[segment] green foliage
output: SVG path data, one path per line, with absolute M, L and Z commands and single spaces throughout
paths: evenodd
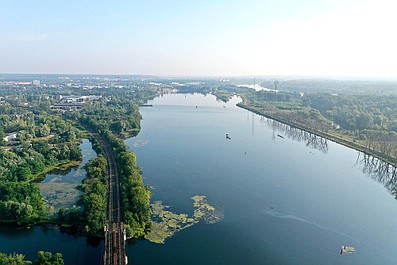
M 0 92 L 5 98 L 5 104 L 0 104 L 0 136 L 13 132 L 18 132 L 18 138 L 13 142 L 7 143 L 7 149 L 0 149 L 0 184 L 12 187 L 8 193 L 13 194 L 18 192 L 18 188 L 14 187 L 20 185 L 24 187 L 36 179 L 38 175 L 59 164 L 73 160 L 80 160 L 82 156 L 78 144 L 82 134 L 76 127 L 77 121 L 89 125 L 104 136 L 115 147 L 119 168 L 124 172 L 120 175 L 122 186 L 122 202 L 126 203 L 123 207 L 123 215 L 128 221 L 127 225 L 135 236 L 140 236 L 148 229 L 150 217 L 150 210 L 149 203 L 150 193 L 143 183 L 133 155 L 129 153 L 123 141 L 117 137 L 135 136 L 140 130 L 140 117 L 138 105 L 157 93 L 155 89 L 146 89 L 147 83 L 138 81 L 135 85 L 124 89 L 119 89 L 111 86 L 96 89 L 95 93 L 112 99 L 86 104 L 84 109 L 79 112 L 56 113 L 49 110 L 49 105 L 56 103 L 59 95 L 92 95 L 93 91 L 87 91 L 65 87 L 58 90 L 43 87 L 39 89 L 34 88 L 18 89 L 0 87 Z M 102 234 L 103 228 L 106 221 L 107 189 L 107 177 L 106 161 L 103 157 L 87 164 L 87 177 L 82 186 L 84 193 L 82 201 L 84 205 L 83 211 L 78 207 L 66 209 L 61 209 L 58 213 L 58 221 L 63 222 L 81 224 L 82 218 L 86 219 L 87 232 L 94 235 Z M 10 197 L 0 193 L 0 206 L 3 210 L 0 217 L 4 221 L 14 221 L 21 216 L 22 223 L 31 220 L 38 220 L 39 216 L 45 218 L 44 203 L 38 190 L 20 197 Z M 93 141 L 94 150 L 99 154 L 105 154 L 97 142 Z
M 46 124 L 43 125 L 39 127 L 37 127 L 36 136 L 40 137 L 44 137 L 49 135 L 50 133 L 50 127 Z
M 0 215 L 2 220 L 13 221 L 19 223 L 27 223 L 37 221 L 48 215 L 45 209 L 45 204 L 38 187 L 31 183 L 24 183 L 6 182 L 4 183 L 0 183 Z
M 55 165 L 66 162 L 78 160 L 82 160 L 82 154 L 77 142 L 61 143 L 54 145 L 50 148 L 48 143 L 45 141 L 40 141 L 36 142 L 33 142 L 31 147 L 28 146 L 3 152 L 0 153 L 0 180 L 2 179 L 8 181 L 27 181 L 31 180 L 38 175 L 43 172 L 46 168 L 50 168 Z
M 45 141 L 37 141 L 32 143 L 32 148 L 39 153 L 43 155 L 45 159 L 50 159 L 50 157 L 51 151 L 47 142 Z
M 75 224 L 80 224 L 84 221 L 83 210 L 81 207 L 77 207 L 75 205 L 70 208 L 63 208 L 59 209 L 57 217 L 57 219 L 60 223 Z
M 108 179 L 107 164 L 106 159 L 102 156 L 100 156 L 95 159 L 89 162 L 85 167 L 87 172 L 86 177 L 84 181 L 83 188 L 84 194 L 83 198 L 84 208 L 84 215 L 87 221 L 86 230 L 89 234 L 94 235 L 99 235 L 103 233 L 103 229 L 106 223 L 106 216 Z
M 20 254 L 10 254 L 8 255 L 4 253 L 0 253 L 0 265 L 29 265 L 33 263 L 31 261 L 27 261 L 25 260 L 25 256 Z
M 150 191 L 143 183 L 141 175 L 140 177 L 139 169 L 136 164 L 136 158 L 134 153 L 127 151 L 124 143 L 113 138 L 112 145 L 115 149 L 121 178 L 121 193 L 122 205 L 124 221 L 132 231 L 132 236 L 137 238 L 145 235 L 149 231 L 151 223 L 150 200 Z
M 33 261 L 33 265 L 63 265 L 65 264 L 62 257 L 62 254 L 60 253 L 53 254 L 50 252 L 38 251 L 40 252 L 37 252 L 37 259 L 34 263 Z
M 135 101 L 128 98 L 120 98 L 115 95 L 111 101 L 106 103 L 106 105 L 102 103 L 88 106 L 80 113 L 76 114 L 78 119 L 82 122 L 88 124 L 94 128 L 98 129 L 99 131 L 108 130 L 117 135 L 124 133 L 131 135 L 136 135 L 140 128 L 140 121 L 141 117 L 139 113 L 139 109 L 137 104 Z
M 32 264 L 35 265 L 64 265 L 64 261 L 62 257 L 62 254 L 59 253 L 53 254 L 50 252 L 39 251 L 38 254 L 38 259 Z
M 80 113 L 80 121 L 96 131 L 100 132 L 103 137 L 112 147 L 115 154 L 121 181 L 121 198 L 123 217 L 127 232 L 131 236 L 136 237 L 140 237 L 148 233 L 151 223 L 150 200 L 150 190 L 144 185 L 137 166 L 135 155 L 128 150 L 123 140 L 118 138 L 117 135 L 128 130 L 140 128 L 140 115 L 138 111 L 138 106 L 133 101 L 126 99 L 119 99 L 109 102 L 106 106 L 102 105 L 96 105 L 95 108 L 87 108 Z M 93 217 L 97 220 L 92 226 L 100 222 L 101 226 L 91 228 L 88 225 L 87 229 L 93 229 L 98 231 L 103 228 L 105 217 L 98 214 L 88 215 L 88 222 Z M 101 209 L 103 200 L 101 196 L 91 196 L 91 201 L 95 201 L 100 204 L 91 206 L 97 209 Z M 136 133 L 134 130 L 132 134 Z
M 34 181 L 37 176 L 56 165 L 73 160 L 81 160 L 82 156 L 78 146 L 79 142 L 76 136 L 79 134 L 77 129 L 72 126 L 70 122 L 64 121 L 60 115 L 53 115 L 42 109 L 28 109 L 20 107 L 20 102 L 25 102 L 27 96 L 19 95 L 17 100 L 12 100 L 10 105 L 1 106 L 0 111 L 0 124 L 2 127 L 2 132 L 14 132 L 18 133 L 17 139 L 10 142 L 7 149 L 0 149 L 0 221 L 22 223 L 34 223 L 46 218 L 47 214 L 45 204 L 40 191 L 37 186 L 30 182 Z M 65 133 L 68 137 L 62 137 Z

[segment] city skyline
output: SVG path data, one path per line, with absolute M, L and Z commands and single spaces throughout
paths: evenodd
M 177 1 L 120 1 L 109 3 L 105 1 L 62 1 L 55 4 L 47 0 L 33 2 L 23 1 L 2 2 L 0 10 L 0 73 L 102 74 L 127 74 L 173 76 L 256 76 L 277 75 L 386 77 L 397 78 L 394 63 L 397 59 L 397 53 L 393 50 L 397 45 L 397 38 L 393 33 L 393 26 L 397 24 L 397 19 L 393 13 L 397 4 L 390 0 L 314 1 L 262 1 L 256 0 L 245 3 L 238 1 L 192 1 L 181 3 Z

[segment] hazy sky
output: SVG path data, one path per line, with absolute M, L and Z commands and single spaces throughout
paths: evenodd
M 303 75 L 397 77 L 397 1 L 391 0 L 194 0 L 105 0 L 24 0 L 0 0 L 0 73 L 77 73 L 118 74 L 189 75 L 211 75 L 220 76 L 243 75 Z

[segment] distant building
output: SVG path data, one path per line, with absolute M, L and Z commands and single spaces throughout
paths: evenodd
M 33 80 L 32 83 L 34 86 L 40 86 L 40 82 L 41 84 L 40 80 Z
M 59 104 L 55 104 L 51 106 L 52 111 L 53 110 L 66 111 L 79 110 L 84 107 L 84 104 L 82 103 L 61 103 Z
M 52 110 L 65 111 L 70 111 L 79 110 L 83 108 L 86 103 L 88 103 L 101 100 L 102 96 L 93 95 L 85 96 L 80 96 L 66 95 L 68 96 L 59 95 L 59 96 L 55 98 L 58 98 L 60 103 L 52 105 L 51 108 Z M 107 98 L 105 98 L 106 102 Z
M 9 133 L 2 139 L 6 142 L 8 142 L 17 138 L 17 134 L 19 133 L 15 132 L 12 132 L 14 133 Z
M 59 103 L 84 103 L 88 102 L 97 101 L 101 100 L 102 96 L 91 95 L 87 96 L 64 96 L 60 95 L 59 97 L 60 101 Z

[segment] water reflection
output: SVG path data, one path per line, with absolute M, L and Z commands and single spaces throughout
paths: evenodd
M 358 165 L 362 168 L 362 172 L 374 180 L 384 185 L 387 190 L 397 199 L 397 168 L 393 166 L 388 163 L 369 155 L 359 152 L 356 163 Z
M 66 169 L 62 169 L 58 168 L 54 169 L 47 173 L 53 175 L 66 176 L 70 173 L 73 171 L 71 170 L 75 171 L 80 167 L 78 166 L 72 166 L 74 167 L 70 167 Z M 48 178 L 45 180 L 48 181 Z
M 322 152 L 327 153 L 329 149 L 328 143 L 327 139 L 309 132 L 302 130 L 280 122 L 271 119 L 267 119 L 267 123 L 273 130 L 272 139 L 276 139 L 276 135 L 282 134 L 282 136 L 300 142 L 304 142 L 307 147 L 311 148 L 316 149 Z
M 255 129 L 254 131 L 255 125 L 255 116 L 256 116 L 253 112 L 252 117 L 252 125 L 251 132 L 253 136 L 255 131 Z

